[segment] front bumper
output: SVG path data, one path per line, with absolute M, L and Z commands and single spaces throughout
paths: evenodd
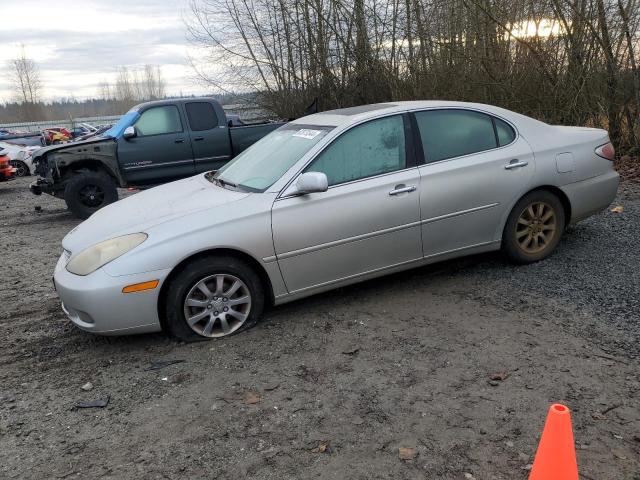
M 0 170 L 0 181 L 7 181 L 14 180 L 15 178 L 15 173 L 16 169 L 13 167 L 6 167 L 1 169 Z
M 49 194 L 53 195 L 54 189 L 53 182 L 41 177 L 38 178 L 38 179 L 30 184 L 30 191 L 35 195 L 41 195 L 43 192 Z
M 79 276 L 66 271 L 67 255 L 63 254 L 58 261 L 54 273 L 54 283 L 64 311 L 74 324 L 84 330 L 105 335 L 118 335 L 161 331 L 161 327 L 158 315 L 158 299 L 161 286 L 171 269 L 131 275 L 110 276 L 102 268 L 86 276 Z M 156 279 L 161 281 L 155 289 L 135 293 L 123 294 L 122 290 L 125 286 Z

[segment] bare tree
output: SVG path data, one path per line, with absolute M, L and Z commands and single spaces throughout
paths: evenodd
M 39 69 L 35 61 L 27 57 L 24 44 L 22 44 L 19 57 L 9 61 L 8 70 L 10 80 L 14 89 L 14 94 L 16 99 L 22 106 L 22 112 L 23 120 L 31 121 L 36 119 L 39 109 L 40 94 L 42 89 L 42 84 Z
M 122 110 L 126 110 L 136 103 L 142 101 L 161 99 L 166 96 L 166 82 L 163 76 L 161 67 L 157 65 L 146 65 L 141 68 L 134 68 L 123 66 L 118 69 L 116 79 L 113 85 L 105 81 L 99 84 L 98 89 L 98 97 L 104 100 L 115 100 L 120 104 Z
M 103 81 L 98 85 L 97 94 L 97 98 L 107 101 L 113 99 L 114 97 L 112 90 L 111 84 L 107 81 Z
M 322 109 L 389 100 L 442 98 L 493 103 L 554 123 L 583 124 L 607 128 L 619 148 L 626 149 L 636 146 L 640 108 L 640 80 L 637 55 L 640 42 L 640 0 L 191 0 L 191 15 L 187 22 L 191 38 L 201 54 L 192 62 L 199 80 L 217 91 L 254 92 L 257 103 L 283 117 L 299 116 L 316 96 Z
M 159 99 L 164 98 L 166 94 L 165 91 L 166 84 L 162 74 L 160 66 L 146 64 L 143 70 L 142 91 L 143 89 L 142 96 L 146 99 Z
M 132 80 L 131 73 L 128 68 L 123 66 L 119 69 L 115 85 L 115 98 L 120 101 L 130 103 L 134 101 L 136 97 L 135 94 L 135 80 Z

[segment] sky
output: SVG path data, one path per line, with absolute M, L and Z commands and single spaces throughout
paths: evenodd
M 21 44 L 25 46 L 26 54 L 38 64 L 44 89 L 43 96 L 45 100 L 73 97 L 80 99 L 97 96 L 99 83 L 106 81 L 114 82 L 119 66 L 137 67 L 146 64 L 161 65 L 169 94 L 201 94 L 204 90 L 192 79 L 193 73 L 187 62 L 188 55 L 194 53 L 189 44 L 183 18 L 188 15 L 188 0 L 0 0 L 0 72 L 6 69 L 7 61 L 18 56 Z M 12 91 L 6 74 L 0 74 L 0 103 L 12 100 Z

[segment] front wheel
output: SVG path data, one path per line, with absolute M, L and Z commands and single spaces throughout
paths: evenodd
M 189 263 L 173 278 L 168 286 L 166 306 L 166 328 L 171 335 L 184 341 L 193 341 L 224 337 L 255 326 L 261 315 L 264 307 L 264 290 L 261 280 L 253 269 L 243 261 L 233 257 L 203 257 Z
M 10 165 L 17 169 L 15 173 L 16 177 L 23 177 L 31 174 L 28 167 L 25 162 L 24 162 L 20 160 L 10 160 Z
M 118 200 L 118 196 L 116 184 L 112 177 L 105 173 L 97 171 L 84 170 L 74 173 L 65 186 L 64 195 L 65 202 L 74 215 L 81 219 L 85 219 L 98 210 L 103 207 Z
M 509 259 L 517 263 L 524 264 L 539 261 L 549 256 L 554 250 L 559 242 L 565 226 L 565 218 L 564 209 L 558 197 L 549 191 L 540 190 L 532 192 L 526 195 L 516 203 L 509 216 L 503 233 L 502 246 L 503 250 Z

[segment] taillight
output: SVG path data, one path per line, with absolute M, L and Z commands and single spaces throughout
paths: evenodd
M 601 157 L 614 162 L 615 156 L 615 150 L 612 144 L 610 142 L 596 148 L 595 151 L 596 154 Z

